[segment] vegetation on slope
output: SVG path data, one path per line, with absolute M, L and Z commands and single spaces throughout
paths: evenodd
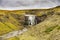
M 12 11 L 4 10 L 0 10 L 0 36 L 7 33 L 17 30 L 20 30 L 24 28 L 24 24 L 23 26 L 24 22 L 24 15 L 27 14 L 37 15 L 38 16 L 40 20 L 39 24 L 35 25 L 36 26 L 29 27 L 27 32 L 22 34 L 23 35 L 21 35 L 17 37 L 21 40 L 25 39 L 23 40 L 41 40 L 39 39 L 44 40 L 57 40 L 52 37 L 56 36 L 56 32 L 57 33 L 57 37 L 60 33 L 60 7 L 55 7 L 57 8 L 47 9 L 42 9 L 38 10 L 40 9 L 30 10 L 20 10 Z M 56 37 L 58 40 L 59 40 L 60 35 L 58 38 Z M 50 34 L 47 34 L 48 33 Z M 12 40 L 12 39 L 11 38 L 11 40 Z M 14 40 L 15 40 L 15 39 L 14 38 Z
M 43 15 L 47 15 L 47 18 L 43 19 L 45 20 L 36 25 L 29 27 L 27 32 L 24 33 L 20 35 L 16 36 L 17 38 L 18 36 L 18 40 L 60 40 L 60 29 L 59 31 L 60 27 L 60 7 L 57 8 L 56 8 L 45 10 L 34 10 L 36 11 L 34 15 L 40 16 L 41 17 Z M 11 37 L 13 38 L 5 39 L 8 40 L 15 40 L 15 37 Z M 35 11 L 33 10 L 34 11 L 30 11 L 31 12 Z M 27 12 L 28 14 L 29 12 L 29 11 Z M 47 35 L 47 33 L 48 33 L 48 34 Z M 17 39 L 16 38 L 16 40 L 17 40 Z

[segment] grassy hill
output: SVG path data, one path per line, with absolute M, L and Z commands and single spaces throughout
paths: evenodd
M 43 18 L 40 18 L 43 20 L 38 24 L 27 28 L 28 30 L 28 31 L 22 34 L 15 37 L 13 37 L 5 40 L 60 40 L 59 36 L 60 37 L 59 33 L 60 35 L 60 7 L 54 7 L 56 8 L 47 9 L 43 9 L 29 10 L 18 10 L 12 11 L 4 10 L 0 10 L 0 26 L 1 24 L 0 31 L 0 35 L 2 35 L 12 31 L 19 30 L 23 29 L 24 27 L 23 23 L 25 23 L 21 21 L 24 21 L 24 15 L 27 14 L 31 14 L 36 15 Z M 46 18 L 42 16 L 45 15 L 46 15 Z

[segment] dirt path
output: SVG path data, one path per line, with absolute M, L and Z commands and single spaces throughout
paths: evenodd
M 8 38 L 16 36 L 21 34 L 27 31 L 27 28 L 25 28 L 22 30 L 14 31 L 7 34 L 1 36 L 1 38 L 5 39 Z

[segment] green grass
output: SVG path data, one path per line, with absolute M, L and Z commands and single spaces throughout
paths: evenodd
M 59 25 L 57 29 L 60 30 L 60 26 Z
M 48 28 L 43 32 L 48 33 L 54 30 L 58 25 L 54 26 Z

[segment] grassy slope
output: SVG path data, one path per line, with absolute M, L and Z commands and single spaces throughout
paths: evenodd
M 54 36 L 56 36 L 56 35 L 60 37 L 59 34 L 60 34 L 60 30 L 57 29 L 60 27 L 60 16 L 56 15 L 52 15 L 54 16 L 49 17 L 44 21 L 42 23 L 38 24 L 37 25 L 30 28 L 29 29 L 28 31 L 19 36 L 20 40 L 54 40 L 59 39 L 60 40 L 60 38 L 56 37 L 55 39 Z
M 47 17 L 44 21 L 36 25 L 29 28 L 27 29 L 29 30 L 21 35 L 17 36 L 18 39 L 16 39 L 17 40 L 60 40 L 60 34 L 59 36 L 60 32 L 60 7 L 56 8 L 55 8 L 51 10 L 50 9 L 48 10 L 41 10 L 43 11 L 37 10 L 39 11 L 35 13 L 39 13 L 41 15 L 36 14 L 36 15 L 40 16 L 46 13 Z M 15 39 L 16 37 L 11 38 L 7 39 L 8 40 L 15 40 Z M 54 11 L 53 15 L 49 14 L 48 13 L 52 12 L 50 11 Z
M 5 40 L 20 40 L 18 39 L 23 40 L 54 40 L 59 39 L 60 39 L 59 36 L 60 38 L 59 33 L 60 35 L 60 7 L 56 7 L 58 8 L 48 9 L 44 10 L 46 9 L 43 10 L 35 10 L 31 11 L 32 10 L 29 11 L 0 11 L 2 15 L 2 13 L 5 14 L 9 13 L 8 14 L 10 13 L 14 13 L 15 15 L 15 13 L 19 15 L 24 15 L 26 13 L 24 12 L 29 12 L 27 13 L 32 12 L 34 11 L 34 14 L 38 16 L 42 16 L 44 14 L 48 15 L 47 16 L 47 18 L 42 22 L 32 27 L 28 28 L 28 31 L 24 33 L 23 34 L 16 37 L 10 38 Z M 15 18 L 11 18 L 11 20 L 10 21 L 12 20 L 15 21 L 17 20 Z M 10 22 L 8 21 L 11 27 L 11 24 L 12 26 L 11 22 Z M 13 25 L 12 29 L 13 28 L 15 27 L 15 29 L 17 28 Z M 55 38 L 56 34 L 57 35 L 56 39 Z M 54 15 L 51 14 L 52 12 L 53 14 Z M 16 24 L 18 24 L 17 22 Z M 3 29 L 2 31 L 4 31 Z M 10 15 L 10 17 L 11 17 L 11 16 Z M 15 19 L 16 20 L 14 20 L 14 19 Z M 6 22 L 6 24 L 7 24 L 7 23 Z M 5 28 L 5 27 L 4 26 L 4 28 Z M 1 31 L 1 30 L 0 29 L 0 31 Z M 6 31 L 5 30 L 5 32 L 6 32 Z

